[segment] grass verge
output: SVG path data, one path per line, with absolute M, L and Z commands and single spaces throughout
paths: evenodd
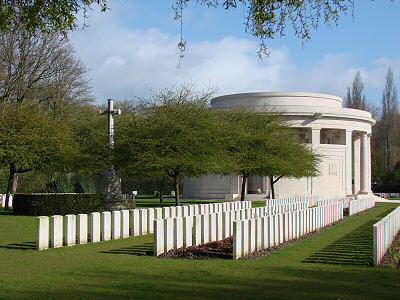
M 283 299 L 391 299 L 397 298 L 400 287 L 400 271 L 389 268 L 375 268 L 352 262 L 367 261 L 372 255 L 371 247 L 372 228 L 370 224 L 377 221 L 397 206 L 394 204 L 382 203 L 364 214 L 344 219 L 342 223 L 309 239 L 300 241 L 259 260 L 165 260 L 152 257 L 152 236 L 130 238 L 95 244 L 61 248 L 38 252 L 34 248 L 36 218 L 32 217 L 16 216 L 0 213 L 0 299 L 19 298 L 89 298 L 104 299 L 108 298 L 171 299 L 253 299 L 260 298 Z

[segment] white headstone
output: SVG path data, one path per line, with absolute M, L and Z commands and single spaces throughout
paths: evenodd
M 242 234 L 242 224 L 240 224 L 244 221 L 234 221 L 233 224 L 233 258 L 236 259 L 240 258 L 242 255 L 242 243 L 243 239 Z
M 63 216 L 59 215 L 55 215 L 51 217 L 52 222 L 51 227 L 52 227 L 51 234 L 52 234 L 51 241 L 51 247 L 54 248 L 62 247 L 63 245 Z
M 262 249 L 266 249 L 269 248 L 269 230 L 268 221 L 268 217 L 264 217 L 262 218 L 261 219 L 261 241 L 262 239 L 261 247 Z
M 278 216 L 279 235 L 279 242 L 280 244 L 284 242 L 284 230 L 283 219 L 283 215 L 281 214 L 276 215 Z
M 213 207 L 213 211 L 214 213 L 218 213 L 219 211 L 219 204 L 218 203 L 214 203 L 212 207 Z
M 198 205 L 194 205 L 194 214 L 192 215 L 199 215 L 200 213 L 200 206 Z
M 91 225 L 90 229 L 91 241 L 92 243 L 99 242 L 100 240 L 100 235 L 101 229 L 100 231 L 101 226 L 100 221 L 100 213 L 96 212 L 92 213 L 91 214 Z
M 243 246 L 242 251 L 242 255 L 245 256 L 249 254 L 249 220 L 244 220 L 242 223 L 242 244 Z
M 206 215 L 201 215 L 201 243 L 204 244 L 208 243 L 209 241 L 209 219 L 210 219 L 208 214 L 204 214 Z
M 133 210 L 130 210 L 130 235 L 134 237 L 140 235 L 140 231 L 138 230 L 140 229 L 139 222 L 139 210 L 135 209 L 131 209 Z
M 153 229 L 154 224 L 155 214 L 154 208 L 148 208 L 147 211 L 147 233 L 153 233 L 154 227 Z
M 269 246 L 275 246 L 276 244 L 276 238 L 275 223 L 275 219 L 274 215 L 270 215 L 269 217 L 268 215 L 268 219 L 269 235 Z
M 213 213 L 209 215 L 209 242 L 216 241 L 216 239 L 217 233 L 216 235 L 217 227 L 216 225 L 217 221 L 217 214 L 215 213 Z
M 169 207 L 169 217 L 171 218 L 175 218 L 176 216 L 176 208 L 174 206 L 170 206 L 172 207 Z
M 13 206 L 13 194 L 10 194 L 9 200 L 9 204 L 8 204 L 11 209 Z
M 160 219 L 156 219 L 155 221 L 154 219 L 154 255 L 157 256 L 163 253 L 164 253 L 165 249 L 164 242 L 165 233 L 164 226 L 164 220 Z
M 126 238 L 129 237 L 129 210 L 121 210 L 121 232 L 122 238 Z
M 162 208 L 163 212 L 163 218 L 169 218 L 170 216 L 170 211 L 169 207 L 164 207 Z
M 201 244 L 202 242 L 202 232 L 201 219 L 201 215 L 197 215 L 193 217 L 193 219 L 194 225 L 193 223 L 194 231 L 194 245 L 196 246 Z
M 87 214 L 78 214 L 77 217 L 77 243 L 80 244 L 86 244 L 88 240 L 88 218 Z
M 188 247 L 192 246 L 192 226 L 193 218 L 188 216 L 183 218 L 183 247 L 187 248 Z
M 182 211 L 181 206 L 175 206 L 175 215 L 173 216 L 178 217 L 182 217 Z
M 121 212 L 119 211 L 112 211 L 112 239 L 120 239 L 121 237 Z
M 102 239 L 103 241 L 107 241 L 111 239 L 111 213 L 107 211 L 106 212 L 102 212 L 102 234 Z
M 182 217 L 186 217 L 189 216 L 189 207 L 187 206 L 182 206 Z
M 169 218 L 163 220 L 164 222 L 164 251 L 167 252 L 172 249 L 174 248 L 174 224 L 173 219 Z
M 183 232 L 182 217 L 178 217 L 173 219 L 174 221 L 174 249 L 178 249 L 182 247 L 183 245 Z
M 249 253 L 251 253 L 255 251 L 256 247 L 256 226 L 255 219 L 252 219 L 248 221 L 249 225 L 249 250 L 248 248 Z
M 257 251 L 261 249 L 262 249 L 262 231 L 261 224 L 262 226 L 261 218 L 257 218 L 258 219 L 255 219 L 256 234 L 255 232 L 256 237 L 255 241 L 256 245 L 255 246 L 255 250 Z
M 194 216 L 195 214 L 195 205 L 189 205 L 188 208 L 188 215 L 190 216 Z
M 36 242 L 37 250 L 45 250 L 49 248 L 49 217 L 45 216 L 41 216 L 37 218 L 38 220 L 38 225 Z
M 229 217 L 230 212 L 228 211 L 226 211 L 222 213 L 222 219 L 223 227 L 222 225 L 223 231 L 223 238 L 226 238 L 230 236 L 230 215 Z
M 65 221 L 65 230 L 64 235 L 65 233 L 64 239 L 66 247 L 67 246 L 72 246 L 76 244 L 76 216 L 71 214 L 70 215 L 66 215 L 64 219 Z
M 223 239 L 223 223 L 222 212 L 220 212 L 216 214 L 216 240 L 218 241 Z
M 148 233 L 147 222 L 147 209 L 140 209 L 139 212 L 139 234 L 141 235 L 145 235 Z
M 162 209 L 163 208 L 155 208 L 154 211 L 155 211 L 155 215 L 154 218 L 157 219 L 161 219 L 163 218 Z

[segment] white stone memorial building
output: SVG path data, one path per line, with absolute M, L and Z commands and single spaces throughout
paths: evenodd
M 282 178 L 274 185 L 275 197 L 319 195 L 325 197 L 342 196 L 371 193 L 371 131 L 375 121 L 369 112 L 343 107 L 343 100 L 339 97 L 325 94 L 292 92 L 288 93 L 262 92 L 258 93 L 247 93 L 227 95 L 214 98 L 211 102 L 211 108 L 227 110 L 241 108 L 260 113 L 279 112 L 285 122 L 298 129 L 300 141 L 309 144 L 312 149 L 322 155 L 319 176 L 296 179 Z M 240 193 L 241 185 L 241 176 L 208 175 L 196 178 L 186 178 L 183 183 L 184 187 L 183 193 L 184 198 L 207 199 L 233 199 Z M 270 193 L 270 183 L 268 177 L 253 176 L 248 179 L 246 191 L 248 199 L 257 199 Z

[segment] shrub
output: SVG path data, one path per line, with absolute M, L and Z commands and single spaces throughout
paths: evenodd
M 61 215 L 85 213 L 89 213 L 101 210 L 103 202 L 103 196 L 99 194 L 15 194 L 13 201 L 13 210 L 15 215 L 30 215 L 34 216 L 45 215 Z

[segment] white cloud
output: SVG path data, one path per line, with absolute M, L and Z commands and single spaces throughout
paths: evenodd
M 188 43 L 181 69 L 177 69 L 179 53 L 177 49 L 178 38 L 164 33 L 159 29 L 134 30 L 118 22 L 116 14 L 91 17 L 92 26 L 72 34 L 71 40 L 84 63 L 88 66 L 97 101 L 101 104 L 108 97 L 119 99 L 129 99 L 135 96 L 146 96 L 150 89 L 159 89 L 181 82 L 193 82 L 200 88 L 217 87 L 220 94 L 256 91 L 302 91 L 332 93 L 340 96 L 344 95 L 354 76 L 356 70 L 360 70 L 366 87 L 373 93 L 377 94 L 383 87 L 387 66 L 391 65 L 397 75 L 400 70 L 400 59 L 379 58 L 368 66 L 357 66 L 352 63 L 352 57 L 350 53 L 327 54 L 317 59 L 299 64 L 294 61 L 288 49 L 284 48 L 271 49 L 271 55 L 261 62 L 256 59 L 257 43 L 246 39 L 228 37 L 212 42 L 208 41 Z

